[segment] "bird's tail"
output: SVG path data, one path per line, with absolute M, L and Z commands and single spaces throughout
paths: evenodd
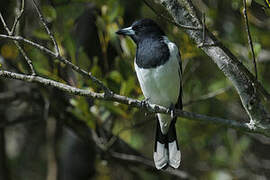
M 173 119 L 170 124 L 169 130 L 168 130 L 167 134 L 163 134 L 161 130 L 160 124 L 159 120 L 157 123 L 156 134 L 155 142 L 154 155 L 154 159 L 155 165 L 157 169 L 164 169 L 169 165 L 174 168 L 178 168 L 180 164 L 181 159 L 181 155 L 177 140 L 177 138 L 175 126 L 176 118 L 173 118 Z
M 181 154 L 178 143 L 177 138 L 176 130 L 175 126 L 176 120 L 176 116 L 172 121 L 170 125 L 170 127 L 167 135 L 168 139 L 168 143 L 169 161 L 169 165 L 174 168 L 178 168 L 180 166 L 181 158 Z

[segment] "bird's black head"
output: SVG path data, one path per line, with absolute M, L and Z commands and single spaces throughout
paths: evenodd
M 140 42 L 143 39 L 150 37 L 157 37 L 164 36 L 164 32 L 162 30 L 153 20 L 149 19 L 143 19 L 141 20 L 135 21 L 131 26 L 123 29 L 118 30 L 120 31 L 115 32 L 120 35 L 126 35 L 131 37 L 134 41 L 136 43 Z

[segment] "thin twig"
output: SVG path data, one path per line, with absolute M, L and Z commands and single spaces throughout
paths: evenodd
M 29 58 L 24 50 L 17 41 L 14 40 L 13 42 L 14 42 L 16 46 L 19 50 L 23 56 L 27 63 L 30 68 L 31 72 L 32 75 L 36 75 L 34 68 L 34 67 L 30 58 Z M 1 13 L 0 14 L 0 18 L 5 29 L 9 36 L 12 36 L 13 33 L 10 30 L 7 25 Z M 17 17 L 15 20 L 16 22 Z
M 21 8 L 19 13 L 15 18 L 11 31 L 11 35 L 14 35 L 15 30 L 17 25 L 21 18 L 23 13 L 24 13 L 25 5 L 25 0 L 22 0 L 21 3 Z
M 32 62 L 32 61 L 27 55 L 23 48 L 20 46 L 18 42 L 14 41 L 15 45 L 16 45 L 20 52 L 23 56 L 30 68 L 32 75 L 36 75 Z
M 46 30 L 47 33 L 50 37 L 54 45 L 55 51 L 57 58 L 60 54 L 60 53 L 58 45 L 54 36 L 51 32 L 47 25 L 47 23 L 41 12 L 38 7 L 35 1 L 36 0 L 32 0 L 32 1 L 37 12 L 39 16 L 39 18 L 43 25 Z
M 247 13 L 246 0 L 243 0 L 244 9 L 243 12 L 246 26 L 246 30 L 248 38 L 248 42 L 252 53 L 254 68 L 255 75 L 256 81 L 258 78 L 257 67 L 255 54 L 254 51 L 253 43 L 252 38 L 250 32 L 249 24 L 248 19 Z
M 4 28 L 9 35 L 12 35 L 9 33 L 11 33 L 8 27 L 7 26 L 7 25 L 3 17 L 1 11 L 0 14 L 0 19 L 4 27 Z
M 48 55 L 49 55 L 54 58 L 56 58 L 56 54 L 52 51 L 49 49 L 45 47 L 30 40 L 24 38 L 20 36 L 11 36 L 3 34 L 0 34 L 0 38 L 4 38 L 13 40 L 18 41 L 20 41 L 28 44 L 40 50 Z
M 0 37 L 24 42 L 40 50 L 50 56 L 54 58 L 58 59 L 62 62 L 70 67 L 75 71 L 84 76 L 89 78 L 96 84 L 105 92 L 106 96 L 110 96 L 114 93 L 112 91 L 103 84 L 103 82 L 98 79 L 89 72 L 86 71 L 75 65 L 68 60 L 64 57 L 59 55 L 59 56 L 47 48 L 41 45 L 29 40 L 24 38 L 20 36 L 9 36 L 2 34 L 0 34 Z

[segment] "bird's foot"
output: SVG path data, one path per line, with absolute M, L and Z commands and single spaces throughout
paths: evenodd
M 170 107 L 169 106 L 168 112 L 170 112 L 171 118 L 174 118 L 176 116 L 175 113 L 175 107 L 172 103 Z
M 149 104 L 150 98 L 149 97 L 141 101 L 141 106 L 144 107 L 145 107 Z

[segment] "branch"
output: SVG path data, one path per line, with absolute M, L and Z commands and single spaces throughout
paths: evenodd
M 69 61 L 64 57 L 60 55 L 58 46 L 56 41 L 53 35 L 49 29 L 45 20 L 42 14 L 38 8 L 34 0 L 33 1 L 33 3 L 39 16 L 39 18 L 45 28 L 47 33 L 50 37 L 53 42 L 55 49 L 56 53 L 55 53 L 47 48 L 38 44 L 25 39 L 19 36 L 12 36 L 11 32 L 7 26 L 3 17 L 1 13 L 0 14 L 0 20 L 2 21 L 3 25 L 7 32 L 9 36 L 5 35 L 2 34 L 1 37 L 15 40 L 15 41 L 22 41 L 27 43 L 39 49 L 48 55 L 56 59 L 58 59 L 65 64 L 72 68 L 73 70 L 86 77 L 89 78 L 96 84 L 104 91 L 106 95 L 110 95 L 114 93 L 113 92 L 103 84 L 100 80 L 95 77 L 89 72 L 87 72 Z M 24 51 L 17 42 L 16 43 L 16 45 L 24 56 L 31 69 L 32 73 L 32 75 L 35 75 L 34 69 L 32 63 L 32 61 L 27 57 L 25 52 Z
M 71 94 L 76 95 L 82 96 L 89 97 L 106 101 L 111 101 L 129 105 L 130 107 L 135 107 L 146 110 L 152 113 L 160 113 L 171 114 L 171 110 L 167 108 L 157 105 L 147 103 L 143 103 L 141 101 L 123 96 L 116 94 L 107 95 L 104 93 L 98 93 L 85 89 L 81 89 L 74 87 L 52 80 L 47 79 L 42 77 L 29 75 L 20 74 L 2 70 L 0 70 L 0 76 L 5 78 L 21 80 L 27 82 L 32 82 L 38 83 L 45 86 L 50 86 Z M 230 120 L 216 117 L 212 117 L 200 114 L 180 110 L 176 110 L 175 113 L 176 116 L 205 123 L 221 125 L 241 130 L 246 132 L 250 132 L 263 134 L 270 137 L 270 126 L 255 126 L 251 123 L 244 123 L 238 122 L 234 120 Z
M 16 17 L 13 25 L 12 30 L 9 29 L 1 13 L 0 14 L 0 19 L 5 29 L 8 34 L 8 35 L 12 36 L 14 33 L 16 26 L 20 19 L 24 11 L 24 0 L 22 0 L 22 5 L 21 10 L 17 17 Z M 31 59 L 28 57 L 24 50 L 21 46 L 17 41 L 13 41 L 23 56 L 27 63 L 31 71 L 32 75 L 36 75 Z
M 70 67 L 75 71 L 84 76 L 88 78 L 89 78 L 100 87 L 104 91 L 106 95 L 110 96 L 110 95 L 114 93 L 101 82 L 103 81 L 101 81 L 92 75 L 91 73 L 84 70 L 70 62 L 69 60 L 62 56 L 58 55 L 49 49 L 41 45 L 29 40 L 24 38 L 20 36 L 10 36 L 2 34 L 0 34 L 0 38 L 4 38 L 23 42 L 28 44 L 36 48 L 55 59 L 59 59 L 61 62 Z
M 58 45 L 54 36 L 51 32 L 47 25 L 47 23 L 45 19 L 39 9 L 35 1 L 36 0 L 32 0 L 34 6 L 39 16 L 39 18 L 41 21 L 47 33 L 50 37 L 54 45 L 55 51 L 55 55 L 58 56 L 60 55 L 59 49 Z
M 250 32 L 249 24 L 248 19 L 247 13 L 246 0 L 243 0 L 244 9 L 243 12 L 246 25 L 246 30 L 248 38 L 248 42 L 252 53 L 254 68 L 256 81 L 258 78 L 257 67 L 255 55 L 254 50 L 252 38 Z
M 22 0 L 21 3 L 21 7 L 20 11 L 15 18 L 12 28 L 10 34 L 13 35 L 14 35 L 15 30 L 17 26 L 17 25 L 21 18 L 23 13 L 24 13 L 25 5 L 25 0 Z
M 222 72 L 231 80 L 239 95 L 242 103 L 246 111 L 250 118 L 250 122 L 254 127 L 258 126 L 263 127 L 269 127 L 270 116 L 268 112 L 261 102 L 261 97 L 259 92 L 263 94 L 267 100 L 270 100 L 270 95 L 264 88 L 248 70 L 227 48 L 225 48 L 223 44 L 216 39 L 212 33 L 205 29 L 205 36 L 203 36 L 203 32 L 201 31 L 189 29 L 183 29 L 189 36 L 198 46 L 204 43 L 207 44 L 213 44 L 210 46 L 202 46 L 200 47 L 217 65 Z M 202 24 L 192 3 L 191 0 L 158 0 L 157 2 L 163 6 L 167 10 L 174 20 L 177 23 L 189 26 L 202 27 Z M 205 37 L 205 43 L 203 38 L 203 37 Z

